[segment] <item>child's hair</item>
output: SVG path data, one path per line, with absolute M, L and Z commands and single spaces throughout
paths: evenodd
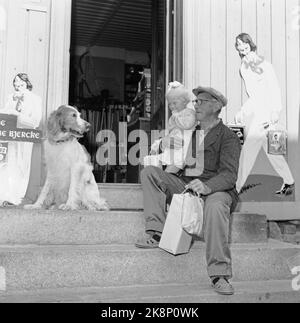
M 168 101 L 173 98 L 180 98 L 184 99 L 186 103 L 188 103 L 192 100 L 191 96 L 189 92 L 184 86 L 184 85 L 176 81 L 171 83 L 170 82 L 168 90 L 166 94 L 166 98 Z

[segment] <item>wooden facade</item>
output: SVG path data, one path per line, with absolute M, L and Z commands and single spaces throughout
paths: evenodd
M 269 218 L 282 219 L 291 217 L 300 219 L 300 184 L 299 167 L 300 163 L 299 136 L 300 68 L 299 35 L 299 0 L 189 0 L 183 2 L 184 27 L 183 36 L 184 67 L 183 71 L 185 84 L 191 89 L 198 85 L 211 86 L 223 92 L 229 99 L 228 107 L 221 117 L 228 123 L 232 123 L 236 114 L 247 98 L 243 83 L 239 74 L 240 62 L 239 56 L 235 49 L 235 37 L 242 32 L 246 32 L 252 36 L 258 47 L 258 53 L 274 64 L 275 69 L 281 85 L 284 108 L 281 118 L 288 130 L 289 144 L 288 162 L 292 170 L 296 183 L 296 202 L 288 203 L 257 203 L 251 202 L 242 204 L 240 209 L 252 212 L 266 212 Z M 255 166 L 254 172 L 263 174 L 270 171 L 269 165 L 265 165 L 267 160 L 260 157 Z
M 229 99 L 229 104 L 222 117 L 226 122 L 231 123 L 236 113 L 247 98 L 239 72 L 240 59 L 234 47 L 235 37 L 242 32 L 247 32 L 253 37 L 258 46 L 258 52 L 272 62 L 280 81 L 284 105 L 282 117 L 288 130 L 289 140 L 289 150 L 288 161 L 296 180 L 296 201 L 287 203 L 257 203 L 249 202 L 241 204 L 241 210 L 252 212 L 265 212 L 271 219 L 300 218 L 300 160 L 299 133 L 300 47 L 299 28 L 300 0 L 176 0 L 178 7 L 182 8 L 182 12 L 177 11 L 177 15 L 184 15 L 175 21 L 180 21 L 180 29 L 177 25 L 174 35 L 175 39 L 168 39 L 176 44 L 180 41 L 183 47 L 183 65 L 175 72 L 182 71 L 184 83 L 191 89 L 198 85 L 207 85 L 220 89 Z M 43 122 L 50 113 L 60 105 L 68 102 L 69 72 L 69 56 L 71 29 L 71 16 L 72 0 L 0 0 L 0 106 L 4 105 L 7 96 L 12 90 L 12 79 L 19 72 L 24 71 L 30 75 L 36 93 L 43 98 Z M 37 148 L 35 153 L 31 187 L 35 192 L 42 181 L 41 149 Z M 258 171 L 265 172 L 264 160 L 256 165 Z M 175 50 L 174 62 L 178 62 L 179 51 Z M 182 27 L 184 33 L 179 32 Z
M 3 107 L 7 97 L 13 90 L 12 80 L 17 73 L 24 72 L 28 74 L 33 85 L 33 91 L 42 98 L 43 106 L 43 113 L 42 128 L 48 115 L 61 104 L 68 103 L 69 71 L 69 61 L 71 10 L 71 0 L 0 0 L 1 15 L 0 42 L 0 106 Z M 35 199 L 43 179 L 42 162 L 42 149 L 41 145 L 34 145 L 33 160 L 31 177 L 29 187 L 28 198 Z

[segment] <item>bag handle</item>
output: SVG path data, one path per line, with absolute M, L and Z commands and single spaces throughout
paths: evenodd
M 202 195 L 199 193 L 194 192 L 187 188 L 180 194 L 183 195 L 183 199 L 181 213 L 181 224 L 183 221 L 183 217 L 184 205 L 185 201 L 186 193 L 190 193 L 189 194 L 199 198 L 202 198 Z
M 202 197 L 202 194 L 195 192 L 194 192 L 190 189 L 186 188 L 181 194 L 183 195 L 187 193 L 188 193 L 197 197 L 200 198 Z
M 184 209 L 185 197 L 186 197 L 184 193 L 182 193 L 183 197 L 182 206 L 181 210 L 181 214 L 180 219 L 181 217 L 180 222 L 181 220 L 180 225 L 181 225 L 183 221 L 183 215 Z

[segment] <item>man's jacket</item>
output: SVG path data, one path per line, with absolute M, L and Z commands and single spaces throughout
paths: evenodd
M 212 190 L 212 193 L 221 192 L 228 192 L 231 196 L 233 201 L 232 212 L 235 208 L 238 201 L 238 195 L 236 189 L 236 183 L 238 174 L 240 154 L 241 152 L 241 146 L 240 141 L 237 135 L 220 121 L 220 123 L 209 131 L 204 140 L 204 166 L 203 173 L 198 177 L 188 177 L 183 173 L 182 179 L 187 183 L 196 178 L 200 179 L 204 183 Z M 193 143 L 192 148 L 194 158 L 196 158 L 196 149 L 195 140 L 192 140 Z

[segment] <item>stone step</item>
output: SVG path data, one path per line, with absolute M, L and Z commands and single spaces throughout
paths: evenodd
M 83 211 L 77 212 L 49 211 L 44 210 L 34 211 L 30 211 L 19 209 L 2 209 L 0 216 L 0 245 L 26 245 L 30 244 L 43 245 L 85 245 L 108 244 L 131 244 L 135 242 L 138 237 L 144 234 L 144 221 L 142 212 L 132 211 L 94 212 L 87 212 Z
M 111 208 L 119 210 L 141 210 L 144 208 L 143 203 L 143 195 L 141 185 L 137 184 L 99 184 L 98 187 L 99 187 L 100 195 L 104 198 L 106 198 Z
M 143 212 L 133 211 L 89 212 L 84 211 L 76 212 L 68 212 L 47 210 L 31 211 L 11 208 L 13 209 L 2 209 L 0 215 L 0 245 L 26 245 L 30 244 L 43 245 L 85 245 L 108 244 L 134 244 L 138 238 L 144 235 L 144 219 Z M 267 221 L 266 217 L 257 215 L 233 213 L 231 228 L 231 239 L 232 243 L 256 243 L 267 242 Z
M 113 309 L 119 309 L 112 304 L 123 303 L 132 304 L 143 303 L 180 304 L 219 303 L 300 303 L 299 292 L 293 291 L 290 280 L 283 280 L 281 281 L 271 281 L 237 282 L 234 283 L 235 295 L 230 297 L 217 295 L 210 287 L 208 283 L 186 284 L 170 284 L 139 286 L 129 286 L 111 287 L 103 288 L 99 287 L 83 288 L 66 288 L 50 290 L 41 290 L 26 292 L 27 291 L 4 293 L 0 293 L 0 303 L 106 303 L 97 309 L 98 312 L 108 310 L 109 305 Z M 141 312 L 141 307 L 136 308 L 133 304 L 131 309 L 136 309 L 138 313 Z M 198 307 L 197 315 L 201 316 L 201 312 Z M 190 306 L 195 309 L 198 306 Z
M 164 284 L 198 284 L 207 282 L 207 277 L 205 257 L 205 246 L 201 243 L 196 243 L 189 254 L 175 257 L 160 249 L 150 250 L 143 250 L 137 249 L 132 246 L 120 245 L 74 246 L 0 246 L 0 286 L 6 285 L 7 291 L 63 288 L 90 287 L 111 287 L 137 285 Z M 293 276 L 288 265 L 290 259 L 295 258 L 300 252 L 300 247 L 270 240 L 267 244 L 238 244 L 232 246 L 232 251 L 234 274 L 234 281 L 291 280 Z

